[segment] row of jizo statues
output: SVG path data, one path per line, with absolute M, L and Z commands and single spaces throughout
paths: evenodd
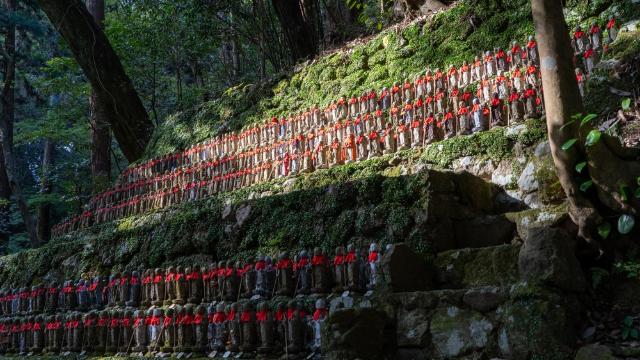
M 257 256 L 256 261 L 242 262 L 222 261 L 205 267 L 195 266 L 184 269 L 180 266 L 119 273 L 108 277 L 98 276 L 91 280 L 65 281 L 59 286 L 55 281 L 46 286 L 5 290 L 0 294 L 2 317 L 0 321 L 0 351 L 7 353 L 47 353 L 70 352 L 131 353 L 177 354 L 215 352 L 220 355 L 258 352 L 270 354 L 318 353 L 321 345 L 321 325 L 328 313 L 324 296 L 329 293 L 346 295 L 370 292 L 383 280 L 382 256 L 377 243 L 364 247 L 337 247 L 331 259 L 318 247 L 310 253 L 302 249 L 292 260 L 287 252 L 280 253 L 275 264 L 268 256 Z M 304 300 L 317 299 L 310 308 Z
M 515 40 L 507 52 L 500 48 L 484 52 L 471 62 L 464 62 L 459 68 L 453 65 L 446 69 L 429 69 L 412 80 L 406 79 L 378 92 L 374 90 L 333 101 L 324 110 L 315 105 L 300 113 L 279 119 L 275 117 L 260 125 L 253 125 L 238 133 L 225 133 L 179 153 L 170 154 L 124 170 L 115 187 L 91 198 L 84 212 L 55 226 L 52 235 L 59 236 L 81 228 L 151 211 L 264 182 L 379 156 L 410 148 L 422 147 L 439 140 L 489 129 L 540 116 L 544 112 L 537 45 L 532 35 L 522 48 Z M 579 90 L 584 95 L 584 84 L 605 49 L 605 45 L 616 38 L 620 26 L 613 16 L 604 26 L 607 36 L 603 41 L 603 31 L 596 22 L 586 33 L 579 27 L 575 29 L 572 39 Z
M 46 286 L 38 285 L 0 291 L 0 315 L 6 316 L 47 312 L 97 309 L 116 306 L 136 307 L 153 305 L 158 306 L 193 304 L 216 301 L 233 301 L 246 298 L 271 298 L 276 295 L 285 296 L 334 293 L 346 291 L 362 292 L 374 288 L 379 277 L 382 254 L 377 244 L 373 242 L 368 248 L 351 245 L 337 248 L 332 258 L 316 247 L 311 254 L 304 249 L 291 260 L 287 252 L 281 253 L 275 263 L 267 256 L 258 256 L 257 261 L 221 261 L 204 268 L 199 265 L 184 268 L 180 266 L 144 270 L 141 275 L 138 271 L 117 273 L 109 276 L 97 276 L 91 280 L 67 280 L 60 284 L 53 282 Z
M 321 327 L 328 314 L 325 298 L 317 298 L 313 306 L 307 306 L 303 298 L 293 300 L 276 302 L 275 307 L 266 301 L 227 302 L 193 305 L 172 305 L 164 309 L 156 306 L 145 309 L 116 309 L 94 310 L 84 313 L 74 311 L 52 315 L 43 314 L 0 319 L 0 354 L 32 355 L 36 354 L 67 355 L 67 353 L 128 354 L 136 353 L 140 355 L 189 357 L 195 353 L 223 357 L 262 354 L 319 354 L 322 338 Z

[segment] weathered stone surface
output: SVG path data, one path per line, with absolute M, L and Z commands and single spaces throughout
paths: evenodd
M 485 211 L 492 211 L 494 207 L 494 200 L 499 190 L 496 185 L 487 182 L 482 179 L 467 172 L 462 172 L 455 176 L 454 178 L 458 193 L 462 200 L 477 209 Z
M 460 221 L 456 223 L 455 228 L 456 244 L 457 248 L 475 248 L 499 245 L 509 243 L 513 238 L 515 231 L 515 226 L 503 215 L 488 215 L 490 216 L 477 217 L 467 221 Z
M 530 161 L 525 167 L 519 178 L 517 183 L 519 188 L 524 192 L 527 193 L 535 191 L 538 189 L 538 183 L 535 177 L 536 172 L 536 168 L 534 162 Z
M 438 357 L 450 358 L 458 356 L 472 350 L 479 350 L 485 347 L 489 341 L 494 326 L 489 319 L 478 313 L 453 306 L 436 309 L 431 322 L 431 332 L 434 349 Z
M 404 243 L 393 244 L 391 249 L 384 254 L 381 261 L 387 286 L 394 292 L 405 292 L 427 290 L 433 288 L 434 270 L 425 260 L 410 249 L 408 245 Z
M 498 165 L 491 174 L 491 182 L 499 186 L 504 187 L 514 182 L 515 178 L 511 164 L 508 160 L 502 160 Z
M 502 288 L 494 286 L 490 286 L 470 289 L 464 294 L 463 299 L 464 304 L 477 311 L 484 313 L 495 309 L 505 301 L 507 297 L 507 293 Z
M 565 300 L 559 296 L 552 299 L 538 299 L 529 297 L 521 300 L 513 301 L 500 307 L 496 312 L 502 320 L 502 326 L 498 331 L 498 347 L 502 356 L 511 359 L 527 359 L 534 355 L 541 359 L 552 358 L 566 358 L 572 351 L 570 347 L 575 341 L 574 335 L 571 331 L 573 325 L 570 320 L 574 314 L 567 314 Z
M 414 348 L 399 348 L 396 353 L 394 359 L 399 360 L 426 360 L 430 359 L 424 352 L 423 350 Z
M 518 254 L 520 246 L 511 244 L 486 248 L 453 250 L 441 253 L 435 258 L 434 263 L 439 270 L 438 280 L 441 282 L 443 287 L 455 288 L 485 286 L 506 286 L 514 283 L 518 281 Z
M 236 212 L 235 216 L 236 218 L 236 222 L 239 227 L 241 227 L 249 217 L 251 213 L 251 205 L 246 205 L 237 209 Z
M 526 241 L 528 235 L 529 229 L 539 227 L 552 227 L 556 226 L 568 218 L 567 209 L 566 204 L 552 207 L 545 207 L 538 209 L 532 209 L 516 212 L 506 213 L 507 220 L 508 219 L 516 224 L 517 233 L 520 238 Z
M 393 304 L 400 308 L 411 310 L 418 308 L 427 309 L 433 309 L 438 305 L 440 297 L 439 295 L 439 291 L 415 291 L 417 292 L 400 293 L 392 294 Z
M 519 254 L 518 265 L 521 277 L 524 281 L 539 281 L 553 285 L 565 290 L 574 291 L 583 291 L 586 286 L 584 274 L 574 253 L 573 247 L 574 241 L 564 230 L 556 228 L 541 227 L 529 229 L 525 242 Z
M 402 346 L 423 347 L 427 346 L 429 338 L 429 325 L 430 315 L 428 311 L 422 308 L 418 308 L 411 310 L 400 308 L 397 312 L 396 342 L 398 346 Z
M 580 348 L 576 354 L 575 360 L 614 360 L 615 358 L 610 348 L 606 346 L 598 344 L 592 344 Z
M 330 360 L 355 359 L 382 359 L 386 357 L 384 350 L 385 346 L 391 339 L 385 338 L 384 329 L 389 320 L 384 312 L 370 308 L 366 309 L 348 309 L 336 311 L 328 317 L 322 329 L 323 335 L 322 350 L 323 358 Z

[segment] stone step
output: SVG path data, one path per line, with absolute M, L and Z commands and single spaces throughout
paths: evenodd
M 467 248 L 442 252 L 437 255 L 434 261 L 436 268 L 438 288 L 445 289 L 456 289 L 486 286 L 508 286 L 519 281 L 518 264 L 518 256 L 521 246 L 520 244 L 507 244 L 480 248 Z

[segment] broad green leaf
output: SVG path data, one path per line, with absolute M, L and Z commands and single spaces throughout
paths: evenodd
M 636 181 L 637 179 L 637 183 L 640 187 L 640 176 L 638 177 L 637 177 Z
M 585 162 L 582 162 L 578 163 L 575 167 L 576 171 L 579 173 L 581 173 L 584 168 L 585 167 L 587 163 Z
M 601 238 L 605 239 L 609 236 L 611 229 L 611 224 L 608 222 L 606 222 L 597 227 L 597 231 Z
M 584 192 L 585 192 L 592 186 L 593 182 L 592 180 L 590 180 L 583 182 L 580 186 L 580 190 Z
M 577 120 L 572 120 L 568 122 L 561 126 L 560 128 L 561 132 L 564 128 L 569 126 L 575 123 L 576 121 Z
M 628 201 L 628 186 L 624 185 L 619 185 L 620 195 L 623 201 Z
M 582 120 L 580 124 L 581 127 L 585 124 L 591 121 L 598 116 L 595 114 L 590 114 L 586 116 L 582 119 Z
M 634 193 L 634 197 L 639 198 L 640 198 L 640 187 L 636 189 Z
M 619 217 L 618 222 L 618 232 L 622 234 L 627 234 L 631 232 L 635 224 L 635 220 L 633 216 L 626 214 L 624 214 Z
M 582 113 L 578 113 L 576 114 L 571 116 L 571 119 L 576 121 L 581 119 L 582 117 Z
M 634 328 L 633 327 L 630 331 L 630 338 L 634 339 L 638 339 L 639 335 L 638 329 Z
M 624 111 L 628 111 L 630 109 L 631 103 L 632 100 L 630 98 L 626 98 L 622 100 L 621 105 L 621 106 Z
M 591 130 L 587 136 L 585 143 L 586 146 L 591 146 L 595 144 L 599 141 L 601 136 L 601 132 L 597 130 Z
M 623 318 L 623 323 L 624 327 L 630 328 L 632 326 L 633 322 L 633 320 L 631 316 L 625 316 L 624 320 Z
M 576 138 L 572 138 L 563 144 L 561 148 L 562 148 L 562 150 L 566 151 L 572 147 L 576 142 L 577 140 Z
M 629 337 L 630 332 L 630 328 L 626 327 L 624 329 L 623 327 L 622 334 L 622 339 L 625 340 Z

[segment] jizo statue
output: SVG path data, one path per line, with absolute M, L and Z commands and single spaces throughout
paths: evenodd
M 279 259 L 276 265 L 276 277 L 277 289 L 276 293 L 279 295 L 290 296 L 295 288 L 295 284 L 292 283 L 293 273 L 293 262 L 289 259 L 289 255 L 287 252 L 283 252 L 279 255 Z
M 228 331 L 226 325 L 226 318 L 225 307 L 224 303 L 218 303 L 215 308 L 215 312 L 210 322 L 213 323 L 213 341 L 212 350 L 217 351 L 224 351 L 228 336 Z
M 162 306 L 164 302 L 165 296 L 165 282 L 163 273 L 162 269 L 158 268 L 154 270 L 153 278 L 152 282 L 153 281 L 150 301 L 153 306 Z
M 321 342 L 322 338 L 321 333 L 322 324 L 323 324 L 327 316 L 326 301 L 321 298 L 316 300 L 315 305 L 315 311 L 314 311 L 311 323 L 313 331 L 313 338 L 312 351 L 319 351 L 321 347 Z
M 309 256 L 306 250 L 302 250 L 299 254 L 295 266 L 294 276 L 296 279 L 296 284 L 295 295 L 305 295 L 309 294 L 312 284 L 312 266 L 309 260 Z
M 161 332 L 159 335 L 157 342 L 162 342 L 161 352 L 165 353 L 170 353 L 174 351 L 174 347 L 177 346 L 177 321 L 175 312 L 174 308 L 168 308 L 164 314 L 160 328 Z
M 188 302 L 191 304 L 198 304 L 202 301 L 204 294 L 204 285 L 201 272 L 201 269 L 199 265 L 194 265 L 191 271 L 186 275 L 189 286 L 189 295 Z
M 173 304 L 184 305 L 187 301 L 189 294 L 189 284 L 186 278 L 185 274 L 185 270 L 180 266 L 176 267 L 176 273 L 174 279 L 175 293 L 175 297 L 173 300 Z M 189 271 L 192 269 L 188 268 L 186 270 Z
M 234 353 L 238 352 L 242 343 L 242 333 L 239 320 L 239 304 L 234 302 L 227 307 L 226 323 L 229 339 L 226 348 L 227 351 Z
M 312 286 L 311 291 L 314 293 L 327 293 L 329 286 L 329 268 L 328 261 L 321 248 L 315 248 L 313 257 L 311 262 L 312 268 Z
M 164 279 L 164 290 L 165 290 L 164 294 L 163 305 L 167 306 L 171 305 L 176 297 L 176 286 L 175 282 L 176 270 L 173 266 L 170 266 L 166 271 Z
M 288 346 L 287 347 L 287 352 L 291 354 L 299 354 L 304 348 L 305 330 L 303 320 L 304 315 L 301 311 L 298 304 L 295 300 L 291 300 L 288 304 L 287 315 L 287 326 L 286 333 Z
M 131 348 L 134 353 L 142 353 L 146 352 L 148 344 L 147 331 L 147 320 L 144 311 L 140 310 L 136 310 L 134 313 L 133 324 L 133 329 L 135 345 Z
M 239 349 L 244 352 L 251 352 L 256 351 L 258 344 L 258 338 L 256 322 L 256 316 L 254 308 L 252 302 L 246 302 L 242 307 L 242 311 L 240 315 L 240 321 L 242 332 L 242 344 Z
M 137 271 L 133 271 L 129 280 L 129 292 L 127 300 L 125 304 L 128 307 L 139 307 L 140 303 L 141 296 L 143 292 L 142 289 L 142 285 L 139 273 Z
M 120 321 L 120 337 L 118 345 L 118 352 L 122 353 L 126 353 L 130 350 L 131 344 L 133 340 L 133 335 L 134 335 L 132 326 L 133 322 L 133 312 L 130 310 L 125 310 Z
M 343 246 L 338 246 L 335 251 L 335 255 L 332 262 L 332 270 L 334 281 L 334 286 L 332 290 L 335 293 L 339 293 L 345 291 L 347 288 L 347 265 L 345 261 L 345 250 Z
M 258 353 L 263 354 L 267 354 L 272 353 L 275 349 L 275 327 L 273 315 L 269 310 L 269 304 L 266 302 L 262 302 L 257 305 L 256 319 L 260 341 L 260 345 L 257 349 Z
M 381 272 L 381 257 L 379 253 L 379 248 L 377 243 L 372 243 L 369 248 L 368 262 L 369 280 L 367 286 L 368 290 L 372 290 L 378 285 Z
M 84 338 L 82 343 L 82 347 L 81 351 L 92 352 L 98 343 L 98 329 L 97 325 L 98 321 L 98 314 L 93 310 L 83 315 Z
M 208 327 L 207 307 L 203 304 L 196 306 L 195 312 L 192 323 L 193 329 L 193 341 L 192 352 L 199 353 L 199 354 L 204 353 L 208 350 Z

